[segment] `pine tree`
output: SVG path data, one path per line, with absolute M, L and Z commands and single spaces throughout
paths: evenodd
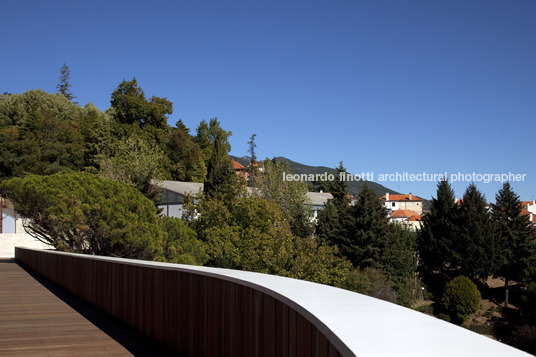
M 441 180 L 437 186 L 437 198 L 432 198 L 431 211 L 423 216 L 423 226 L 419 234 L 417 239 L 419 255 L 421 261 L 420 270 L 424 277 L 426 278 L 435 273 L 446 276 L 451 267 L 453 251 L 453 228 L 455 224 L 455 201 L 454 192 L 447 180 Z
M 64 63 L 64 64 L 60 69 L 60 76 L 58 77 L 59 81 L 57 88 L 58 93 L 64 95 L 67 99 L 71 101 L 76 98 L 72 93 L 70 89 L 71 85 L 69 81 L 70 81 L 70 70 L 68 66 Z
M 457 223 L 455 233 L 454 253 L 452 263 L 452 267 L 458 270 L 454 275 L 464 275 L 473 279 L 478 279 L 485 280 L 494 270 L 494 266 L 496 243 L 496 235 L 490 212 L 486 206 L 485 196 L 478 190 L 474 183 L 467 187 L 462 200 L 458 206 L 457 211 Z
M 512 280 L 519 281 L 523 281 L 532 273 L 535 265 L 536 259 L 534 232 L 529 221 L 528 215 L 522 215 L 522 208 L 519 196 L 514 193 L 509 183 L 506 182 L 496 196 L 496 202 L 493 206 L 493 218 L 498 226 L 498 234 L 497 275 L 504 278 L 505 282 L 505 306 L 508 307 L 509 301 L 509 285 Z
M 330 186 L 330 191 L 333 196 L 334 203 L 342 207 L 346 207 L 350 204 L 350 200 L 348 192 L 348 186 L 346 181 L 346 177 L 348 174 L 346 169 L 343 165 L 343 162 L 341 161 L 336 169 L 337 170 L 337 174 L 334 180 Z
M 389 247 L 389 241 L 392 228 L 390 224 L 386 209 L 382 204 L 374 191 L 366 182 L 359 194 L 355 205 L 351 207 L 351 214 L 353 218 L 353 225 L 351 229 L 350 244 L 341 248 L 347 257 L 356 267 L 363 268 L 372 267 L 381 269 L 384 262 L 382 258 L 385 253 L 385 249 Z
M 250 141 L 247 143 L 249 147 L 248 151 L 249 155 L 248 157 L 249 161 L 249 164 L 247 168 L 248 174 L 248 183 L 249 187 L 254 185 L 258 169 L 258 165 L 257 160 L 255 149 L 257 145 L 256 146 L 255 140 L 256 134 L 254 134 L 250 137 Z
M 326 204 L 323 210 L 319 211 L 318 216 L 318 221 L 316 229 L 316 235 L 319 240 L 325 244 L 338 246 L 342 254 L 346 256 L 346 252 L 343 247 L 347 247 L 351 244 L 350 239 L 350 229 L 353 225 L 350 209 L 350 201 L 348 197 L 347 183 L 340 180 L 340 174 L 346 174 L 346 170 L 341 161 L 337 169 L 338 173 L 333 182 L 327 183 L 329 188 L 333 196 Z

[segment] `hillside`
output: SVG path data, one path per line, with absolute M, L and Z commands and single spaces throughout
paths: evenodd
M 299 163 L 283 157 L 277 157 L 275 161 L 281 162 L 285 162 L 288 164 L 295 174 L 322 174 L 326 172 L 336 174 L 336 169 L 322 166 L 311 166 Z M 370 185 L 379 196 L 383 196 L 385 193 L 394 194 L 399 194 L 399 192 L 392 190 L 381 185 L 377 183 L 368 181 L 352 181 L 354 182 L 348 182 L 348 190 L 351 195 L 356 195 L 360 192 L 363 185 L 366 182 Z M 249 165 L 248 164 L 248 160 L 240 157 L 232 156 L 231 154 L 231 158 L 236 161 L 245 166 Z
M 275 157 L 276 161 L 289 163 L 288 164 L 295 174 L 315 174 L 332 173 L 336 174 L 336 169 L 322 166 L 311 166 L 299 163 L 283 157 Z M 348 182 L 348 192 L 354 196 L 360 192 L 364 183 L 367 182 L 379 196 L 383 196 L 385 193 L 394 194 L 400 194 L 400 193 L 375 182 L 367 181 L 354 181 L 352 182 Z M 248 160 L 242 157 L 230 155 L 231 158 L 236 161 L 245 166 L 248 166 Z M 423 207 L 427 211 L 430 207 L 431 201 L 424 198 L 416 193 L 417 196 L 423 198 Z

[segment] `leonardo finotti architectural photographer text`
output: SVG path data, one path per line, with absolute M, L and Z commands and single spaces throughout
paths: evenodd
M 485 183 L 498 182 L 502 183 L 507 182 L 524 182 L 527 174 L 514 173 L 510 172 L 506 173 L 465 173 L 459 172 L 450 174 L 446 172 L 442 173 L 428 173 L 424 172 L 420 173 L 397 172 L 393 173 L 381 173 L 377 175 L 377 182 L 436 182 L 447 179 L 451 182 L 478 182 Z M 374 181 L 375 177 L 374 172 L 363 172 L 358 175 L 354 175 L 346 173 L 337 174 L 325 172 L 314 174 L 299 174 L 283 173 L 283 181 L 307 181 L 311 182 L 320 181 L 334 181 L 337 175 L 339 180 L 348 182 L 357 181 Z

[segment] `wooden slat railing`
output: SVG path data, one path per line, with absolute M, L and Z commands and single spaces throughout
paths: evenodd
M 341 356 L 337 348 L 317 326 L 301 313 L 274 294 L 270 294 L 238 280 L 205 271 L 199 271 L 180 265 L 91 256 L 21 248 L 16 247 L 16 259 L 75 294 L 148 335 L 176 349 L 183 356 Z M 347 351 L 346 355 L 354 355 Z

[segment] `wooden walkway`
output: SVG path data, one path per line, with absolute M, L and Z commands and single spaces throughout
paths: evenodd
M 71 294 L 64 289 L 19 264 L 13 259 L 0 259 L 0 356 L 167 356 L 176 355 L 172 350 L 139 333 L 123 323 Z

